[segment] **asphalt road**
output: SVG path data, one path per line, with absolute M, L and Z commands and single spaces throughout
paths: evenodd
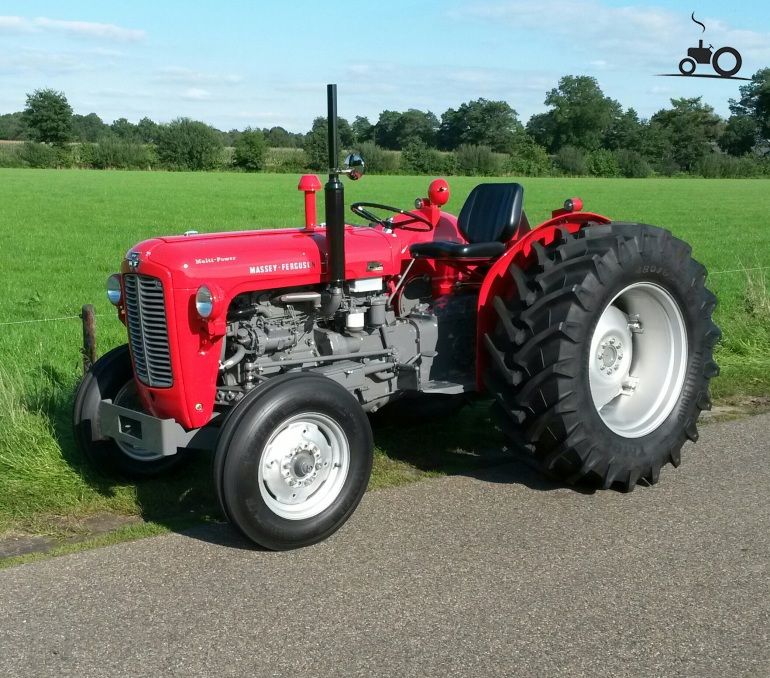
M 683 467 L 663 470 L 660 485 L 624 495 L 614 492 L 584 494 L 544 482 L 519 464 L 505 465 L 479 478 L 453 477 L 368 494 L 348 526 L 325 543 L 305 550 L 278 554 L 252 550 L 224 525 L 90 551 L 0 572 L 0 676 L 517 676 L 770 676 L 770 510 L 767 498 L 770 487 L 770 414 L 702 427 L 701 443 L 685 448 Z

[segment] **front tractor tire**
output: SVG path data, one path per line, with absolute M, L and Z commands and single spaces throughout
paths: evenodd
M 139 411 L 143 411 L 136 392 L 133 368 L 128 346 L 122 345 L 105 354 L 95 362 L 78 387 L 73 413 L 74 435 L 77 445 L 86 458 L 94 467 L 105 475 L 124 477 L 137 480 L 170 474 L 188 462 L 190 458 L 189 452 L 180 449 L 175 455 L 166 456 L 109 438 L 102 439 L 99 415 L 99 403 L 107 398 L 115 404 Z
M 552 476 L 569 483 L 583 481 L 602 487 L 632 490 L 639 480 L 654 485 L 664 464 L 680 465 L 680 451 L 686 440 L 698 440 L 696 422 L 702 410 L 710 408 L 708 381 L 719 373 L 711 352 L 722 335 L 711 319 L 717 298 L 705 287 L 706 269 L 692 258 L 690 246 L 658 227 L 633 223 L 593 224 L 572 235 L 566 228 L 551 246 L 535 245 L 537 260 L 525 271 L 510 267 L 512 294 L 492 300 L 498 316 L 497 328 L 484 338 L 491 358 L 484 379 L 494 398 L 505 431 L 530 463 Z
M 357 399 L 344 388 L 325 376 L 305 373 L 295 373 L 271 379 L 258 387 L 236 406 L 223 425 L 214 459 L 214 484 L 221 507 L 228 520 L 248 539 L 270 550 L 287 550 L 311 545 L 328 537 L 345 523 L 360 502 L 367 487 L 372 468 L 374 443 L 369 422 Z

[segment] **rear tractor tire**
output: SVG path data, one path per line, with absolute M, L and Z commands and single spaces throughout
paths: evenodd
M 369 422 L 357 399 L 344 388 L 327 377 L 305 373 L 295 373 L 273 378 L 256 388 L 234 408 L 223 425 L 214 459 L 214 484 L 221 507 L 228 520 L 248 539 L 268 549 L 285 550 L 311 545 L 328 537 L 345 523 L 360 502 L 367 487 L 372 468 L 374 443 Z
M 484 377 L 506 432 L 531 465 L 567 483 L 583 481 L 605 488 L 614 486 L 629 491 L 641 480 L 654 485 L 664 464 L 678 466 L 684 441 L 698 439 L 696 422 L 702 410 L 711 408 L 707 384 L 719 371 L 711 353 L 722 335 L 711 319 L 717 298 L 705 287 L 706 269 L 692 258 L 690 246 L 657 227 L 632 222 L 590 226 L 573 235 L 563 228 L 561 239 L 548 246 L 536 245 L 537 260 L 525 271 L 511 266 L 512 297 L 492 300 L 498 315 L 497 328 L 484 339 L 491 358 Z
M 97 470 L 106 475 L 138 479 L 150 478 L 169 474 L 177 470 L 191 459 L 190 452 L 180 449 L 175 455 L 165 456 L 110 438 L 102 439 L 99 416 L 99 402 L 104 399 L 109 399 L 116 405 L 142 411 L 135 387 L 133 368 L 128 346 L 124 345 L 111 350 L 95 362 L 80 384 L 76 395 L 73 415 L 74 433 L 75 440 L 83 454 Z

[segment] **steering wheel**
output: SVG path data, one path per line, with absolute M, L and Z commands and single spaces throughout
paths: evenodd
M 389 229 L 400 228 L 411 231 L 424 232 L 433 230 L 433 224 L 426 218 L 421 215 L 410 212 L 391 206 L 381 204 L 365 202 L 357 202 L 350 205 L 351 211 L 355 214 L 363 218 Z M 392 218 L 384 219 L 377 216 L 371 212 L 367 208 L 382 210 L 392 212 L 398 214 L 404 215 L 408 218 L 404 221 L 394 222 Z M 426 228 L 416 228 L 408 225 L 415 223 L 420 223 L 428 227 Z

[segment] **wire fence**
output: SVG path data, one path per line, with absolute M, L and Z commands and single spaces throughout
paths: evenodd
M 25 320 L 8 321 L 0 322 L 0 326 L 22 325 L 27 324 L 53 322 L 76 319 L 81 319 L 81 315 L 62 316 L 54 318 L 49 318 Z M 770 265 L 763 267 L 759 267 L 732 269 L 719 271 L 709 271 L 708 276 L 712 277 L 724 274 L 741 273 L 770 270 Z M 111 313 L 94 314 L 94 318 L 103 317 L 116 317 Z
M 73 315 L 69 316 L 64 316 L 53 318 L 48 318 L 27 320 L 23 320 L 0 322 L 0 326 L 17 325 L 52 322 L 57 321 L 75 319 L 81 319 L 81 315 Z M 114 317 L 114 314 L 106 314 L 95 314 L 94 317 Z

